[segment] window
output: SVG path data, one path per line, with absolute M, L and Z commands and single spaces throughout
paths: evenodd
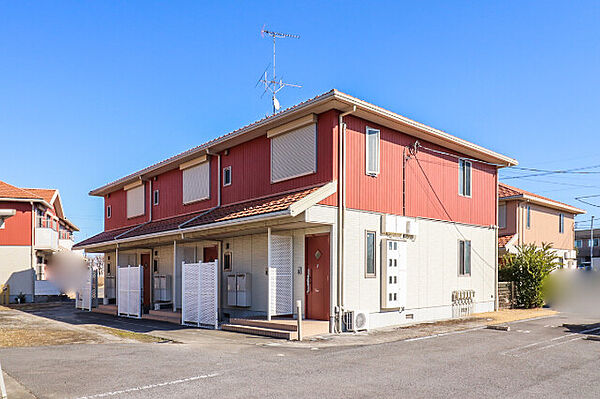
M 155 206 L 159 205 L 159 190 L 154 190 L 153 195 L 153 205 Z
M 380 170 L 380 132 L 379 130 L 367 127 L 366 130 L 366 174 L 371 176 L 375 176 L 379 174 Z
M 599 245 L 599 240 L 600 239 L 597 238 L 593 239 L 593 244 L 591 239 L 588 240 L 588 246 L 591 247 L 593 246 L 596 247 Z
M 471 274 L 471 240 L 459 240 L 459 275 L 466 276 Z
M 127 197 L 127 218 L 131 218 L 143 215 L 145 211 L 145 185 L 143 184 L 141 185 L 130 189 L 126 191 Z
M 462 196 L 471 197 L 471 162 L 463 159 L 459 159 L 459 194 Z
M 2 217 L 2 219 L 0 219 L 0 229 L 4 229 L 5 227 L 5 221 Z
M 529 229 L 531 226 L 531 206 L 529 205 L 527 205 L 526 210 L 526 227 Z
M 231 185 L 232 176 L 231 175 L 231 166 L 229 166 L 223 169 L 223 186 L 227 186 Z
M 564 214 L 560 213 L 559 216 L 559 233 L 564 233 Z
M 112 214 L 112 210 L 111 205 L 108 205 L 106 209 L 106 216 L 108 219 L 111 218 Z
M 582 240 L 575 240 L 575 247 L 577 248 L 581 248 L 582 246 Z
M 367 231 L 366 234 L 366 254 L 365 277 L 374 277 L 376 274 L 376 269 L 375 264 L 376 260 L 375 255 L 376 248 L 375 242 L 376 234 L 375 232 Z
M 227 252 L 223 254 L 223 270 L 226 271 L 231 271 L 232 269 L 232 254 L 231 252 Z
M 201 164 L 187 168 L 183 170 L 183 203 L 186 204 L 201 200 L 209 199 L 210 195 L 210 162 L 203 162 Z
M 506 204 L 501 204 L 503 205 L 499 205 L 499 211 L 498 215 L 499 221 L 498 219 L 499 228 L 501 229 L 506 228 Z
M 308 125 L 294 130 L 271 137 L 271 182 L 274 183 L 310 174 L 315 173 L 317 169 L 317 134 L 316 123 L 312 123 Z

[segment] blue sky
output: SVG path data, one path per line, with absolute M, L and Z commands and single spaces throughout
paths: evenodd
M 38 2 L 20 1 L 0 4 L 0 138 L 3 149 L 0 158 L 0 179 L 18 186 L 59 187 L 67 214 L 81 229 L 79 240 L 102 230 L 102 199 L 87 196 L 89 190 L 255 120 L 270 112 L 269 101 L 254 84 L 271 59 L 271 42 L 258 34 L 262 26 L 301 35 L 301 40 L 282 40 L 278 47 L 278 69 L 288 81 L 302 83 L 302 89 L 285 89 L 279 97 L 284 108 L 333 87 L 520 160 L 521 166 L 549 169 L 564 169 L 600 164 L 600 2 L 374 2 L 219 2 L 212 5 L 189 1 Z M 510 179 L 508 183 L 587 209 L 589 213 L 577 219 L 586 221 L 592 213 L 600 217 L 600 209 L 576 202 L 575 196 L 600 194 L 600 174 L 579 176 L 552 175 L 531 179 Z M 523 171 L 502 171 L 504 177 L 523 175 Z

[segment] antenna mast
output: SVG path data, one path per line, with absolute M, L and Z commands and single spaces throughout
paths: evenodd
M 267 70 L 265 70 L 263 75 L 259 79 L 257 83 L 262 83 L 264 86 L 263 96 L 268 89 L 272 94 L 273 114 L 280 110 L 280 104 L 275 95 L 286 86 L 299 88 L 303 86 L 300 85 L 283 82 L 282 78 L 278 78 L 276 74 L 276 39 L 281 38 L 291 38 L 300 39 L 299 35 L 283 33 L 266 30 L 263 25 L 261 32 L 262 37 L 266 35 L 272 38 L 273 46 L 272 77 L 268 76 Z

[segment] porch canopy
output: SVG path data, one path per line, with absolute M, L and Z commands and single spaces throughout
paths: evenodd
M 214 238 L 218 235 L 226 236 L 228 232 L 238 232 L 242 229 L 251 234 L 252 230 L 264 231 L 265 227 L 274 227 L 278 226 L 284 229 L 306 227 L 311 223 L 301 214 L 305 211 L 336 192 L 337 181 L 333 181 L 326 184 L 301 190 L 214 208 L 200 212 L 153 221 L 146 222 L 141 224 L 102 232 L 74 245 L 72 249 L 84 249 L 89 252 L 106 252 L 115 249 L 118 243 L 118 248 L 137 247 L 145 243 L 153 245 L 188 239 Z

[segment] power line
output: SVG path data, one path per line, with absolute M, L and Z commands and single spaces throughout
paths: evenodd
M 584 171 L 584 169 L 588 169 L 599 168 L 600 164 L 570 169 L 562 170 L 548 170 L 533 168 L 527 168 L 515 166 L 512 167 L 508 170 L 521 170 L 526 171 L 541 172 L 539 173 L 530 174 L 519 176 L 511 176 L 503 178 L 504 180 L 511 179 L 515 179 L 548 175 L 559 174 L 570 174 L 583 175 L 600 174 L 600 172 L 596 171 Z
M 586 201 L 583 199 L 591 198 L 595 198 L 600 197 L 600 194 L 596 194 L 598 195 L 593 195 L 576 197 L 575 199 L 587 205 L 600 208 L 600 205 L 591 203 L 591 202 Z

